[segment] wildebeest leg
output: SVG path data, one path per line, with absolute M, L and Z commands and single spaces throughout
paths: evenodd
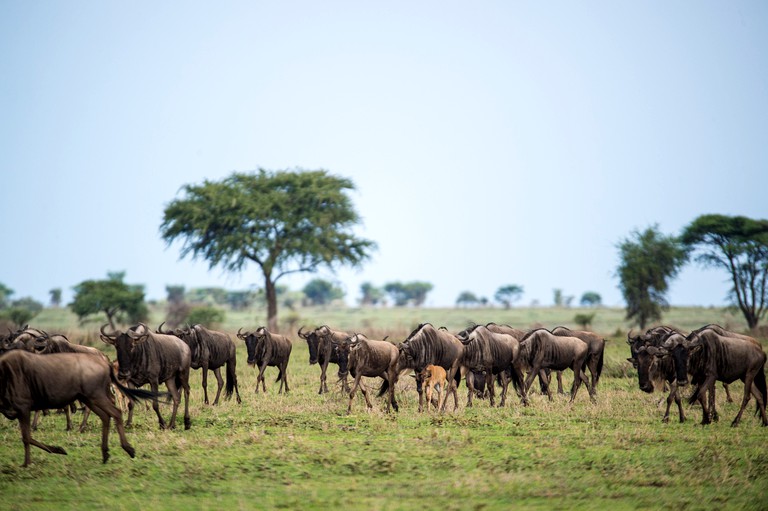
M 580 376 L 581 372 L 580 368 L 582 364 L 575 364 L 572 368 L 574 375 L 574 381 L 573 386 L 571 392 L 571 396 L 568 403 L 573 403 L 576 395 L 583 379 Z
M 562 381 L 562 377 L 563 371 L 556 371 L 556 375 L 558 387 L 558 394 L 564 394 L 563 384 Z
M 127 401 L 128 414 L 128 418 L 126 422 L 125 421 L 125 426 L 127 427 L 131 426 L 133 416 L 134 406 L 134 401 L 131 397 L 126 397 Z
M 722 383 L 722 386 L 726 394 L 726 401 L 729 403 L 733 403 L 733 399 L 730 393 L 729 389 L 729 385 L 725 383 Z
M 351 413 L 351 409 L 354 396 L 357 390 L 360 385 L 361 374 L 357 374 L 355 378 L 351 389 L 349 393 L 349 400 L 348 405 L 347 414 Z M 365 393 L 364 389 L 362 393 Z M 369 403 L 369 407 L 371 406 Z M 366 399 L 367 402 L 367 396 Z
M 425 393 L 426 395 L 426 400 L 427 412 L 429 412 L 433 394 L 433 389 L 434 387 L 432 382 L 430 382 L 427 386 Z M 439 406 L 435 410 L 439 412 L 440 409 Z
M 708 404 L 707 394 L 709 391 L 710 398 L 714 396 L 713 388 L 714 389 L 715 376 L 708 376 L 702 384 L 701 382 L 694 393 L 695 399 L 698 400 L 702 408 L 702 419 L 701 424 L 704 425 L 710 424 L 712 420 L 711 411 Z
M 509 384 L 511 380 L 507 375 L 506 371 L 501 371 L 500 373 L 502 389 L 500 402 L 498 407 L 505 407 L 506 397 L 507 393 Z
M 466 407 L 471 408 L 472 406 L 472 401 L 473 395 L 476 391 L 474 385 L 474 373 L 470 370 L 466 372 L 465 381 L 468 388 L 468 397 Z
M 177 385 L 176 379 L 173 377 L 165 382 L 167 388 L 171 394 L 173 402 L 172 413 L 170 421 L 167 429 L 175 429 L 175 425 L 178 409 L 181 399 L 181 394 L 179 389 Z
M 755 398 L 757 403 L 758 410 L 761 416 L 763 426 L 768 426 L 768 416 L 766 412 L 766 397 L 762 395 L 758 389 L 756 384 L 753 384 L 751 390 L 751 391 Z M 760 377 L 759 373 L 756 378 Z
M 174 390 L 171 390 L 172 383 L 170 379 L 166 384 L 166 385 L 171 393 L 173 401 L 173 411 L 171 423 L 171 428 L 174 427 L 177 408 L 178 406 L 178 396 L 174 385 Z M 152 406 L 158 419 L 160 428 L 165 429 L 167 428 L 166 424 L 160 412 L 159 405 L 157 397 L 154 397 L 152 401 Z M 158 382 L 154 381 L 150 383 L 151 391 L 157 396 L 159 386 Z
M 748 371 L 745 376 L 744 381 L 744 394 L 742 400 L 741 406 L 734 420 L 732 421 L 731 426 L 734 427 L 738 426 L 739 423 L 744 410 L 749 402 L 752 392 L 752 388 L 755 377 L 755 372 Z
M 81 424 L 79 428 L 79 432 L 82 433 L 86 430 L 87 426 L 87 421 L 89 417 L 91 410 L 88 406 L 84 405 L 83 412 L 83 418 Z
M 321 364 L 321 365 L 320 388 L 318 393 L 323 394 L 324 392 L 328 392 L 326 381 L 326 372 L 328 364 L 327 361 Z
M 669 415 L 672 401 L 679 401 L 679 398 L 677 398 L 677 384 L 673 383 L 670 391 L 666 399 L 666 408 L 665 413 L 662 419 L 662 423 L 669 423 Z
M 38 427 L 39 420 L 40 414 L 41 413 L 38 409 L 34 414 L 34 417 L 31 424 L 31 430 L 33 431 L 37 431 Z
M 423 383 L 423 379 L 420 374 L 420 370 L 416 370 L 416 374 L 415 376 L 417 388 L 417 392 L 419 396 L 419 402 L 418 411 L 419 413 L 423 411 L 423 404 L 424 394 Z
M 267 366 L 267 362 L 265 360 L 259 367 L 259 373 L 257 377 L 255 392 L 256 393 L 258 394 L 259 390 L 259 384 L 261 381 L 263 389 L 263 390 L 266 394 L 266 387 L 264 381 L 265 380 L 264 375 L 265 370 Z
M 485 368 L 484 373 L 486 383 L 486 387 L 489 392 L 489 402 L 491 407 L 495 407 L 495 384 L 492 372 L 493 371 Z
M 29 445 L 35 446 L 47 452 L 55 454 L 67 454 L 63 448 L 44 444 L 35 440 L 31 436 L 31 432 L 30 415 L 28 411 L 24 411 L 19 414 L 19 422 L 25 453 L 25 460 L 22 466 L 26 467 L 31 463 Z
M 218 384 L 217 393 L 213 403 L 214 406 L 218 404 L 221 393 L 224 386 L 224 380 L 221 374 L 221 367 L 212 370 L 217 380 L 217 386 Z
M 392 407 L 396 412 L 400 411 L 398 405 L 395 399 L 395 388 L 398 378 L 398 374 L 395 370 L 391 370 L 388 374 L 388 378 L 389 386 L 388 390 L 389 392 L 389 399 Z
M 109 423 L 111 418 L 114 418 L 117 431 L 120 438 L 121 447 L 128 453 L 131 458 L 135 458 L 135 450 L 129 443 L 126 438 L 123 424 L 121 411 L 112 403 L 104 399 L 90 400 L 87 405 L 102 421 L 102 453 L 103 463 L 106 463 L 109 457 L 108 444 Z
M 189 368 L 178 376 L 176 380 L 177 386 L 180 385 L 184 393 L 184 400 L 185 404 L 184 419 L 185 430 L 189 430 L 191 427 L 191 420 L 189 412 L 189 398 L 190 394 L 189 377 Z
M 539 372 L 539 369 L 533 368 L 529 371 L 529 372 L 524 382 L 524 388 L 526 392 L 529 390 L 534 380 Z
M 288 362 L 284 362 L 280 368 L 280 370 L 282 377 L 280 389 L 280 393 L 282 393 L 283 385 L 285 388 L 286 395 L 289 391 L 289 389 L 287 377 L 287 368 Z
M 204 394 L 204 404 L 209 404 L 209 400 L 207 390 L 208 367 L 206 364 L 203 364 L 201 368 L 202 376 L 202 383 Z M 220 391 L 220 386 L 219 389 Z M 218 394 L 217 397 L 218 399 Z
M 707 388 L 709 393 L 709 407 L 711 419 L 716 422 L 719 421 L 719 415 L 716 408 L 716 391 L 715 393 L 716 386 L 716 382 L 714 379 Z
M 452 392 L 454 399 L 454 411 L 458 410 L 458 386 L 455 380 L 455 377 L 459 369 L 458 363 L 455 363 L 447 373 L 447 382 L 446 386 L 448 391 Z M 444 412 L 447 404 L 447 395 L 446 398 L 443 402 L 443 406 L 441 407 L 441 411 Z

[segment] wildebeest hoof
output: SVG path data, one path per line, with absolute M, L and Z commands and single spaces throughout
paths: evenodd
M 191 427 L 191 419 L 189 418 L 185 418 L 184 422 L 185 426 L 185 430 L 189 430 Z
M 731 427 L 737 427 L 739 425 L 739 421 L 738 420 L 734 420 L 731 424 Z
M 669 421 L 669 417 L 666 416 L 662 418 L 662 423 L 668 423 Z

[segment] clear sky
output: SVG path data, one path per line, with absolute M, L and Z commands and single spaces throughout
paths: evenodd
M 427 305 L 452 305 L 463 290 L 491 298 L 501 284 L 523 285 L 521 304 L 551 304 L 555 287 L 578 299 L 586 291 L 600 292 L 606 305 L 624 305 L 615 275 L 618 263 L 617 242 L 655 223 L 664 234 L 674 234 L 705 212 L 768 218 L 768 1 L 665 1 L 543 2 L 539 1 L 241 2 L 42 2 L 0 1 L 0 173 L 2 183 L 0 281 L 15 290 L 14 298 L 30 296 L 47 304 L 50 288 L 63 288 L 65 303 L 72 299 L 72 287 L 83 280 L 106 278 L 107 271 L 125 271 L 127 283 L 145 284 L 148 298 L 163 299 L 166 284 L 244 289 L 263 284 L 257 266 L 232 276 L 201 261 L 179 260 L 180 244 L 167 247 L 158 234 L 165 205 L 178 196 L 180 186 L 254 169 L 325 169 L 355 182 L 354 203 L 363 220 L 359 234 L 379 244 L 372 260 L 361 269 L 317 274 L 344 286 L 349 304 L 359 296 L 359 283 L 422 280 L 435 285 Z M 668 299 L 675 305 L 722 305 L 729 287 L 723 271 L 699 269 L 691 262 L 674 282 Z M 299 289 L 312 275 L 284 282 Z

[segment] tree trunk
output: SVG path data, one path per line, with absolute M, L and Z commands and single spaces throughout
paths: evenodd
M 277 300 L 275 283 L 271 280 L 270 276 L 265 276 L 265 287 L 267 306 L 267 329 L 271 332 L 278 333 L 277 303 Z

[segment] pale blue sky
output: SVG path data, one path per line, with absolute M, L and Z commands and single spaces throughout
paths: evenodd
M 520 304 L 551 304 L 554 287 L 578 299 L 586 290 L 599 292 L 607 305 L 624 305 L 614 276 L 618 262 L 616 244 L 633 231 L 657 223 L 664 234 L 675 234 L 704 212 L 768 218 L 768 3 L 763 1 L 447 2 L 35 2 L 2 0 L 0 6 L 0 170 L 2 178 L 0 280 L 17 293 L 47 302 L 50 288 L 61 287 L 68 302 L 75 284 L 124 269 L 127 282 L 145 284 L 148 298 L 164 298 L 166 284 L 244 289 L 263 282 L 255 265 L 235 276 L 180 257 L 178 245 L 167 248 L 158 233 L 164 207 L 183 185 L 254 169 L 321 168 L 352 179 L 357 186 L 352 198 L 364 221 L 359 234 L 377 242 L 380 248 L 362 270 L 322 271 L 319 276 L 340 282 L 353 304 L 361 282 L 428 281 L 435 285 L 427 304 L 451 305 L 463 289 L 491 298 L 499 286 L 515 282 L 526 289 Z M 727 291 L 726 274 L 689 265 L 674 282 L 669 297 L 673 304 L 722 304 Z M 284 282 L 298 289 L 313 275 Z

